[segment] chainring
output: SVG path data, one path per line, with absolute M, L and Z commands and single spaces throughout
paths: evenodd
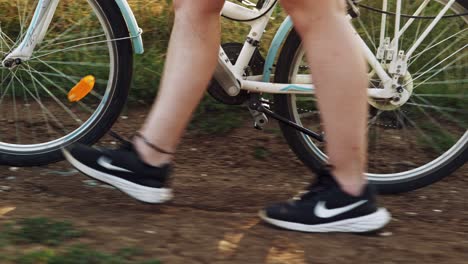
M 224 104 L 231 105 L 241 105 L 249 99 L 249 94 L 246 90 L 241 90 L 239 94 L 235 96 L 229 96 L 214 78 L 209 85 L 208 89 L 208 93 L 214 98 L 218 101 Z M 248 76 L 255 75 L 259 75 L 263 74 L 265 62 L 257 47 L 255 51 L 247 69 L 246 69 L 244 74 Z M 240 43 L 226 43 L 222 44 L 223 50 L 230 60 L 232 64 L 235 64 L 244 45 Z

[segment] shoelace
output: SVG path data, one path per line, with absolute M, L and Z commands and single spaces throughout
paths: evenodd
M 291 199 L 291 202 L 295 203 L 304 200 L 308 200 L 308 198 L 315 196 L 319 193 L 323 192 L 336 185 L 336 183 L 333 177 L 330 172 L 332 167 L 333 166 L 327 165 L 317 171 L 317 180 L 309 185 L 304 191 L 298 194 L 298 195 Z
M 304 193 L 300 196 L 300 200 L 305 200 L 310 197 L 317 195 L 317 194 L 327 190 L 331 187 L 335 185 L 335 183 L 331 175 L 319 175 L 318 180 L 307 187 L 305 193 Z

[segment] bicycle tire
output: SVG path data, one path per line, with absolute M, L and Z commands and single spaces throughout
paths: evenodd
M 133 54 L 131 42 L 125 21 L 118 6 L 114 1 L 99 0 L 91 0 L 100 11 L 100 16 L 109 28 L 110 39 L 120 39 L 111 43 L 114 53 L 115 62 L 111 89 L 109 91 L 109 97 L 103 105 L 100 112 L 96 112 L 97 116 L 85 129 L 75 136 L 60 144 L 52 147 L 39 149 L 34 151 L 16 151 L 13 149 L 5 150 L 0 145 L 0 164 L 11 166 L 36 166 L 49 164 L 63 160 L 61 149 L 62 148 L 77 142 L 85 144 L 92 144 L 96 142 L 108 132 L 119 116 L 126 102 L 133 73 Z
M 464 136 L 460 137 L 461 143 L 460 147 L 447 159 L 431 170 L 426 171 L 410 179 L 386 181 L 382 180 L 377 181 L 369 179 L 378 189 L 381 194 L 392 194 L 406 192 L 427 186 L 442 179 L 451 174 L 465 164 L 468 159 L 468 143 L 467 136 L 468 132 L 465 132 Z M 313 151 L 309 145 L 311 141 L 307 141 L 303 134 L 288 126 L 280 124 L 281 130 L 283 135 L 291 149 L 303 163 L 313 171 L 320 170 L 326 162 L 323 158 L 318 156 L 315 151 Z M 290 83 L 291 74 L 298 51 L 301 47 L 301 39 L 297 32 L 293 29 L 286 39 L 281 52 L 279 56 L 275 73 L 275 82 L 280 83 Z M 292 104 L 291 95 L 274 95 L 274 108 L 277 113 L 293 121 L 297 121 L 294 115 L 295 110 Z M 468 5 L 467 1 L 458 1 L 466 10 Z

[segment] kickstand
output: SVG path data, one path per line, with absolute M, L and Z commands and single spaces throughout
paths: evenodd
M 319 141 L 320 142 L 324 142 L 325 140 L 324 136 L 301 126 L 279 115 L 272 111 L 263 104 L 261 102 L 258 96 L 257 97 L 253 96 L 252 95 L 249 105 L 250 110 L 253 110 L 258 112 L 263 113 L 269 117 L 270 117 L 277 120 L 282 123 L 295 129 Z

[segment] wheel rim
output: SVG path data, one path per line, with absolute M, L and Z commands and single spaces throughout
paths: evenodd
M 111 97 L 115 90 L 115 80 L 117 65 L 116 57 L 117 49 L 115 43 L 110 41 L 114 38 L 111 28 L 100 6 L 94 1 L 79 0 L 71 2 L 61 1 L 45 38 L 41 44 L 37 46 L 31 60 L 14 69 L 0 68 L 0 123 L 3 123 L 3 130 L 0 137 L 0 152 L 12 154 L 36 154 L 57 149 L 78 140 L 98 123 L 109 105 Z M 7 22 L 2 24 L 0 43 L 0 49 L 2 57 L 11 50 L 19 37 L 28 25 L 37 2 L 22 0 L 17 3 L 16 24 L 7 16 L 0 18 Z M 67 93 L 81 78 L 89 74 L 96 76 L 96 84 L 92 92 L 79 102 L 72 104 L 67 100 Z M 8 11 L 7 5 L 13 6 L 16 4 L 1 3 L 0 8 Z M 14 12 L 9 16 L 15 16 Z
M 437 31 L 437 38 L 428 37 L 420 48 L 416 51 L 417 58 L 410 63 L 411 80 L 417 79 L 412 82 L 414 94 L 406 104 L 393 111 L 375 109 L 370 112 L 369 127 L 369 172 L 366 177 L 375 182 L 400 182 L 424 176 L 446 164 L 465 150 L 468 140 L 467 123 L 468 118 L 466 76 L 468 60 L 466 48 L 467 30 L 466 25 L 468 21 L 467 17 L 451 18 L 451 26 L 458 25 L 461 29 L 461 33 L 449 30 Z M 307 127 L 317 131 L 321 131 L 319 113 L 315 105 L 315 97 L 296 95 L 291 95 L 289 104 L 295 121 Z M 290 81 L 294 83 L 298 75 L 309 74 L 304 51 L 301 46 L 295 56 L 290 74 Z M 370 47 L 373 48 L 372 37 L 380 34 L 363 27 L 369 20 L 369 13 L 363 12 L 360 19 L 355 21 L 356 27 Z M 315 156 L 325 162 L 327 158 L 324 152 L 324 145 L 313 141 L 309 137 L 302 135 L 303 139 Z M 455 4 L 449 14 L 467 12 L 461 5 Z M 411 6 L 407 4 L 405 13 L 412 14 L 420 1 L 415 1 Z M 429 7 L 439 11 L 444 1 L 434 1 Z M 403 36 L 400 46 L 405 48 L 410 41 Z M 425 28 L 423 23 L 417 22 L 415 31 Z M 314 104 L 311 108 L 304 105 Z M 374 7 L 382 7 L 377 4 L 373 4 Z M 429 12 L 423 15 L 433 15 Z M 447 42 L 451 44 L 448 49 Z M 373 25 L 379 20 L 374 20 Z

